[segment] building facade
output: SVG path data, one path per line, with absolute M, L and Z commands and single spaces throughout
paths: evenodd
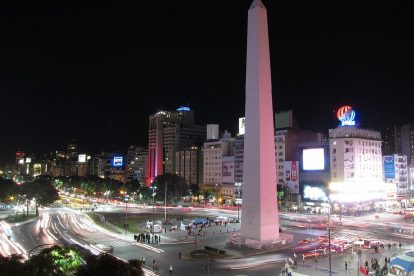
M 155 114 L 149 116 L 149 135 L 148 150 L 149 148 L 148 161 L 149 166 L 148 175 L 146 180 L 146 184 L 148 187 L 156 176 L 168 173 L 174 174 L 176 170 L 175 167 L 175 151 L 188 147 L 201 144 L 205 140 L 206 134 L 206 127 L 194 125 L 194 112 L 186 107 L 181 107 L 174 111 L 160 111 Z

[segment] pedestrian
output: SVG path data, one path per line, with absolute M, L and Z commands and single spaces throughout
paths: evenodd
M 387 244 L 389 251 L 391 247 L 391 244 L 389 242 L 388 245 Z
M 153 259 L 153 268 L 155 268 L 155 263 L 156 263 L 155 259 Z
M 305 258 L 304 254 L 302 254 L 302 255 L 303 264 L 304 266 Z
M 367 259 L 365 262 L 365 266 L 366 270 L 369 268 L 369 264 Z
M 173 267 L 171 264 L 169 267 L 169 275 L 171 276 L 172 275 Z
M 181 258 L 181 251 L 179 251 L 178 256 L 180 260 Z
M 345 271 L 347 271 L 348 267 L 348 263 L 349 262 L 345 261 Z
M 295 252 L 294 251 L 293 255 L 296 260 L 297 256 Z
M 143 257 L 142 260 L 143 265 L 145 265 L 145 257 Z
M 402 246 L 401 242 L 399 242 L 399 248 L 401 251 L 401 246 Z

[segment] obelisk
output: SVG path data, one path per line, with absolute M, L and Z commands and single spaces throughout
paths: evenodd
M 279 240 L 279 224 L 277 200 L 276 171 L 273 114 L 271 79 L 267 18 L 267 11 L 261 0 L 254 0 L 249 9 L 248 14 L 247 52 L 246 69 L 246 91 L 244 153 L 243 190 L 242 216 L 240 237 L 247 245 L 252 243 L 259 246 Z

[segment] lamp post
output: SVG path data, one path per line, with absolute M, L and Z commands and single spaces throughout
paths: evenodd
M 167 209 L 167 179 L 165 182 L 165 197 L 164 212 L 164 222 L 166 222 L 167 215 L 166 217 Z
M 209 255 L 205 253 L 199 253 L 195 255 L 203 256 L 207 256 L 207 263 L 206 268 L 207 276 L 209 276 Z
M 127 206 L 129 198 L 129 196 L 130 195 L 126 194 L 124 199 L 125 203 L 125 234 L 127 237 L 128 228 L 127 211 Z
M 329 275 L 331 276 L 331 243 L 330 226 L 330 220 L 331 204 L 329 198 L 328 201 L 328 233 L 328 244 L 329 250 L 328 248 L 329 264 Z
M 158 188 L 155 186 L 150 186 L 151 191 L 152 189 L 153 204 L 153 214 L 154 212 L 155 198 L 155 196 L 156 192 L 154 191 Z

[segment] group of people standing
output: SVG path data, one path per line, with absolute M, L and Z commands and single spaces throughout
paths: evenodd
M 161 242 L 161 236 L 155 234 L 145 233 L 141 233 L 137 235 L 134 235 L 134 239 L 138 241 L 136 242 L 149 243 L 155 243 L 157 244 Z

